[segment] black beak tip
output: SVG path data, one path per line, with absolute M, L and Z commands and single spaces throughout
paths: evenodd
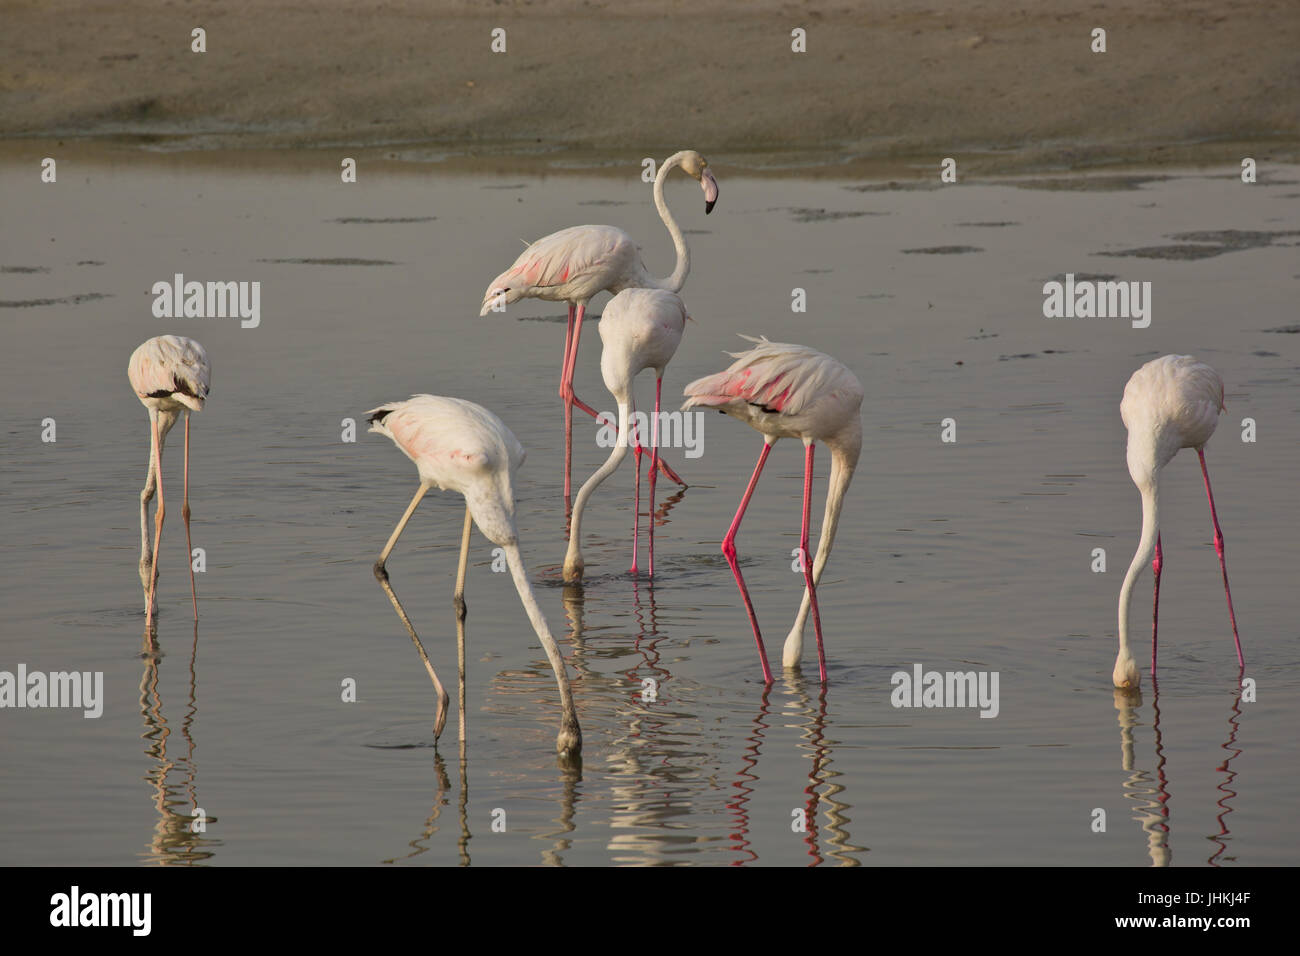
M 711 201 L 706 201 L 706 208 L 705 206 L 706 215 L 711 213 L 716 203 L 716 199 Z

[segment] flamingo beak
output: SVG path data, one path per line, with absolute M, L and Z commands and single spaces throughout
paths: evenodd
M 717 201 L 719 193 L 718 185 L 711 172 L 706 168 L 702 173 L 700 179 L 701 186 L 704 192 L 706 201 L 706 214 L 710 213 Z
M 485 316 L 491 311 L 503 311 L 506 304 L 506 295 L 508 290 L 498 288 L 490 291 L 486 294 L 480 312 L 480 316 Z

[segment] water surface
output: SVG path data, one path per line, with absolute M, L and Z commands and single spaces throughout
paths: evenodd
M 564 331 L 554 304 L 531 302 L 479 319 L 482 290 L 531 238 L 583 220 L 618 224 L 640 239 L 652 272 L 671 272 L 671 246 L 638 176 L 452 175 L 417 166 L 364 167 L 358 185 L 340 185 L 333 156 L 307 152 L 268 168 L 173 157 L 61 163 L 57 186 L 39 185 L 33 161 L 1 165 L 0 316 L 4 329 L 0 668 L 104 671 L 105 714 L 23 709 L 0 712 L 0 858 L 9 863 L 416 864 L 1296 864 L 1297 727 L 1300 716 L 1294 558 L 1300 355 L 1293 325 L 1297 289 L 1295 172 L 1247 188 L 1233 177 L 1190 172 L 1079 190 L 1009 183 L 922 190 L 863 189 L 860 183 L 736 178 L 716 156 L 722 201 L 706 219 L 696 186 L 682 178 L 667 193 L 692 246 L 688 332 L 663 384 L 675 407 L 685 382 L 722 367 L 745 333 L 804 343 L 838 356 L 863 379 L 865 446 L 821 592 L 830 683 L 817 685 L 810 626 L 805 676 L 784 676 L 766 693 L 739 595 L 717 547 L 762 444 L 755 431 L 708 414 L 702 458 L 666 452 L 691 487 L 660 486 L 656 581 L 630 579 L 631 463 L 603 487 L 586 519 L 587 586 L 562 587 L 561 408 L 555 393 Z M 506 576 L 492 573 L 490 546 L 476 533 L 468 589 L 468 743 L 461 763 L 454 712 L 435 751 L 430 682 L 369 567 L 417 485 L 414 466 L 379 435 L 341 441 L 342 419 L 417 391 L 466 397 L 496 410 L 529 450 L 517 489 L 523 551 L 573 675 L 587 748 L 580 774 L 557 767 L 552 750 L 559 709 L 552 675 Z M 1165 470 L 1160 692 L 1129 703 L 1111 693 L 1116 594 L 1138 536 L 1139 499 L 1125 469 L 1119 399 L 1133 369 L 1164 352 L 1190 352 L 1218 368 L 1228 408 L 1207 451 L 1255 703 L 1242 702 L 1199 469 L 1189 450 Z M 180 431 L 165 455 L 169 508 L 162 549 L 160 659 L 140 657 L 143 610 L 138 578 L 138 495 L 148 455 L 147 416 L 125 382 L 126 359 L 141 340 L 167 331 L 198 337 L 213 358 L 213 393 L 192 434 L 194 544 L 206 550 L 197 633 L 191 621 L 179 509 Z M 774 659 L 796 609 L 801 447 L 778 443 L 738 539 L 743 566 Z M 445 681 L 455 682 L 454 572 L 464 503 L 452 494 L 429 495 L 389 563 L 390 574 Z M 1113 319 L 1045 320 L 1041 285 L 1068 272 L 1153 282 L 1154 320 L 1147 330 Z M 179 272 L 198 280 L 261 280 L 262 323 L 152 317 L 150 286 Z M 917 662 L 934 669 L 998 671 L 1001 713 L 892 708 L 890 675 Z M 577 394 L 606 409 L 595 326 L 585 326 Z M 574 462 L 575 487 L 606 457 L 584 419 Z M 821 453 L 814 511 L 819 520 L 828 455 Z M 791 313 L 792 289 L 806 290 L 808 313 Z M 208 815 L 206 833 L 188 832 L 195 806 Z M 940 442 L 942 419 L 956 419 L 957 442 Z M 57 442 L 40 441 L 42 419 L 57 420 Z M 1094 807 L 1108 811 L 1107 832 L 1091 832 Z M 1107 550 L 1107 573 L 1089 570 L 1096 547 Z M 1257 421 L 1257 442 L 1239 440 L 1245 417 Z M 1134 603 L 1141 634 L 1150 577 Z M 356 680 L 358 702 L 340 700 L 344 679 Z M 794 810 L 809 813 L 808 832 L 792 832 Z M 656 680 L 658 700 L 642 701 L 643 679 Z

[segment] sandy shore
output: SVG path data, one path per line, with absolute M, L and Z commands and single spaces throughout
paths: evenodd
M 291 4 L 240 0 L 215 6 L 136 0 L 112 4 L 50 0 L 0 4 L 0 138 L 100 137 L 174 148 L 269 149 L 339 145 L 385 147 L 420 144 L 461 154 L 625 153 L 630 147 L 654 156 L 683 145 L 783 169 L 820 161 L 937 162 L 936 157 L 958 156 L 965 172 L 1006 172 L 1095 166 L 1189 164 L 1300 159 L 1300 9 L 1293 0 L 1206 2 L 978 0 L 950 7 L 905 0 L 866 4 L 715 0 L 681 3 L 548 1 L 491 4 L 458 0 L 394 0 L 368 8 L 343 0 Z M 207 53 L 190 53 L 190 30 L 207 30 Z M 1107 29 L 1107 53 L 1091 53 L 1091 30 Z M 807 53 L 791 52 L 791 29 L 807 29 Z M 506 53 L 489 50 L 494 27 L 506 29 Z

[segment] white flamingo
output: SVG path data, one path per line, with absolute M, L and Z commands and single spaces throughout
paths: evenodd
M 678 167 L 700 182 L 705 195 L 705 212 L 711 212 L 718 198 L 718 187 L 706 159 L 694 150 L 682 150 L 669 157 L 660 165 L 653 186 L 654 203 L 673 240 L 677 258 L 673 273 L 662 280 L 650 275 L 641 259 L 639 247 L 625 231 L 608 225 L 586 225 L 567 228 L 546 236 L 529 245 L 512 266 L 489 284 L 483 300 L 480 316 L 526 297 L 568 303 L 568 319 L 559 393 L 565 405 L 565 457 L 564 498 L 568 501 L 571 491 L 572 419 L 574 405 L 598 419 L 598 413 L 574 394 L 573 381 L 585 309 L 590 299 L 604 290 L 615 294 L 628 288 L 649 288 L 680 292 L 690 271 L 690 252 L 682 232 L 663 198 L 664 181 L 671 170 Z M 662 459 L 658 465 L 672 481 L 685 484 Z
M 658 433 L 662 377 L 666 366 L 678 348 L 688 316 L 680 297 L 665 289 L 626 289 L 613 297 L 604 309 L 598 327 L 603 346 L 601 368 L 606 386 L 616 399 L 618 407 L 618 438 L 609 458 L 580 489 L 573 511 L 568 548 L 563 569 L 564 580 L 571 583 L 581 580 L 585 568 L 581 553 L 581 521 L 587 502 L 598 486 L 615 471 L 625 456 L 628 445 L 629 413 L 632 407 L 633 379 L 644 369 L 654 369 L 656 376 L 655 412 L 651 425 L 651 463 L 649 471 L 649 576 L 654 575 L 654 497 L 659 460 Z M 638 460 L 635 491 L 632 575 L 637 574 L 640 470 Z
M 181 411 L 185 411 L 184 488 L 182 514 L 186 529 L 187 559 L 190 569 L 193 610 L 197 622 L 197 601 L 192 558 L 188 493 L 190 411 L 200 411 L 209 393 L 211 368 L 206 352 L 196 340 L 176 335 L 164 335 L 149 339 L 136 349 L 129 360 L 128 378 L 137 396 L 150 413 L 151 447 L 146 483 L 141 492 L 141 554 L 139 571 L 146 598 L 146 627 L 152 626 L 156 606 L 157 556 L 165 514 L 165 505 L 161 466 L 161 455 L 166 436 L 174 425 Z M 148 505 L 156 488 L 158 496 L 153 546 L 151 550 L 148 531 Z
M 561 757 L 576 757 L 581 752 L 581 735 L 563 659 L 528 580 L 518 546 L 513 478 L 526 454 L 514 435 L 493 412 L 466 400 L 421 394 L 402 402 L 388 403 L 368 411 L 370 431 L 388 436 L 417 466 L 421 484 L 374 565 L 374 572 L 407 629 L 432 680 L 438 697 L 435 741 L 444 727 L 449 700 L 418 636 L 388 580 L 385 563 L 415 509 L 430 487 L 458 492 L 465 497 L 467 510 L 462 537 L 455 597 L 458 614 L 464 615 L 463 597 L 471 519 L 491 542 L 503 549 L 522 604 L 554 671 L 561 698 L 562 719 L 556 747 Z
M 757 345 L 748 351 L 730 354 L 737 360 L 725 370 L 686 385 L 684 411 L 696 406 L 713 407 L 750 425 L 764 435 L 764 446 L 732 523 L 721 546 L 740 589 L 758 647 L 765 683 L 773 683 L 758 622 L 737 559 L 735 537 L 773 443 L 781 437 L 800 438 L 805 444 L 805 468 L 800 546 L 800 557 L 806 584 L 800 609 L 784 646 L 783 663 L 786 668 L 797 668 L 803 652 L 803 628 L 810 605 L 813 611 L 821 682 L 826 683 L 827 675 L 816 587 L 831 549 L 845 495 L 859 457 L 862 439 L 860 408 L 864 393 L 860 380 L 838 360 L 808 347 L 741 336 Z M 823 441 L 832 452 L 829 485 L 817 555 L 812 568 L 807 561 L 815 441 Z
M 1142 497 L 1142 526 L 1139 544 L 1121 588 L 1118 609 L 1119 649 L 1113 673 L 1115 687 L 1137 689 L 1140 677 L 1128 645 L 1129 615 L 1134 586 L 1147 560 L 1152 560 L 1154 580 L 1151 675 L 1156 676 L 1158 601 L 1162 559 L 1158 514 L 1160 472 L 1181 448 L 1195 448 L 1200 460 L 1214 531 L 1214 543 L 1221 567 L 1231 623 L 1240 667 L 1245 667 L 1227 576 L 1223 541 L 1204 458 L 1204 447 L 1216 428 L 1220 412 L 1225 408 L 1223 381 L 1214 369 L 1188 355 L 1167 355 L 1144 364 L 1128 379 L 1121 404 L 1121 416 L 1128 432 L 1127 467 Z

